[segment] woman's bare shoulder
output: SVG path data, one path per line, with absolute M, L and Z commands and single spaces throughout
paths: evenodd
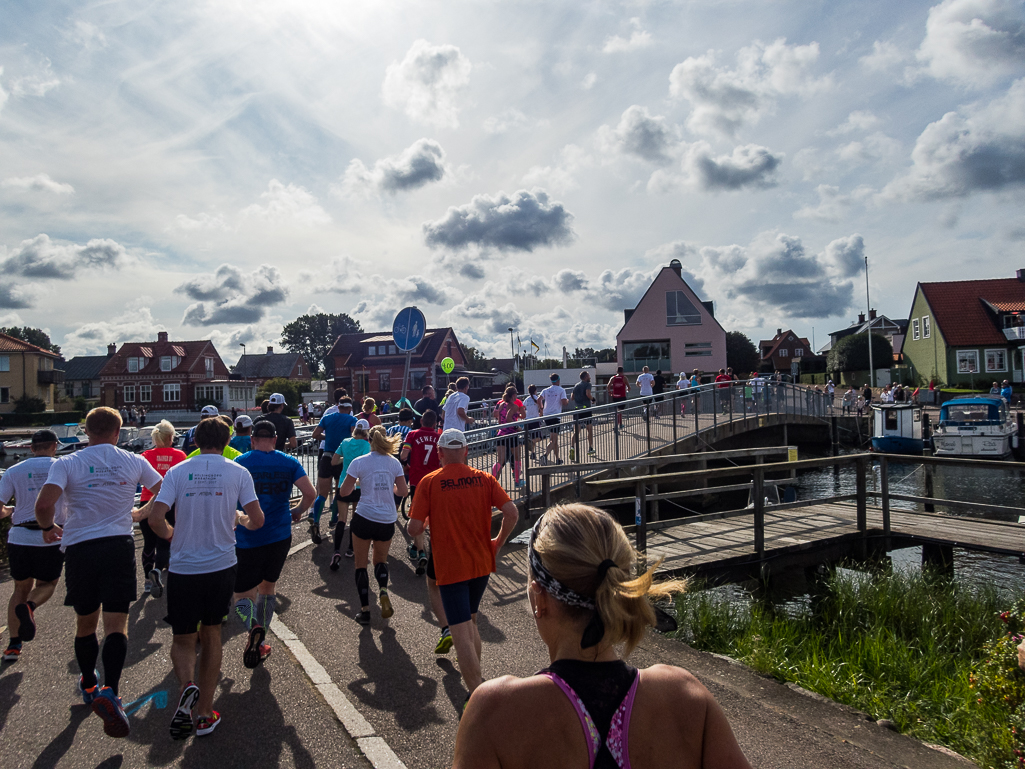
M 677 697 L 699 701 L 706 701 L 711 698 L 711 694 L 703 684 L 691 673 L 685 669 L 676 666 L 663 664 L 657 664 L 640 670 L 641 683 L 662 695 Z

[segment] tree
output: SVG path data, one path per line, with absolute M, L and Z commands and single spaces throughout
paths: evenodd
M 468 370 L 475 371 L 484 371 L 489 365 L 490 359 L 474 347 L 467 345 L 461 345 L 462 350 L 466 359 L 466 365 Z
M 40 413 L 46 411 L 46 404 L 41 398 L 24 395 L 14 400 L 14 412 L 18 414 L 25 414 Z
M 864 334 L 851 334 L 840 339 L 829 351 L 826 365 L 827 371 L 837 374 L 842 372 L 863 371 L 870 369 L 868 342 Z M 876 368 L 891 368 L 893 360 L 892 345 L 884 336 L 872 333 L 871 338 L 873 363 Z
M 294 414 L 298 406 L 302 401 L 302 393 L 310 388 L 310 381 L 298 381 L 285 378 L 273 378 L 268 380 L 259 388 L 256 399 L 257 404 L 261 403 L 264 399 L 268 399 L 272 393 L 280 393 L 286 398 L 286 411 L 289 415 Z
M 312 370 L 319 374 L 330 368 L 326 360 L 332 346 L 339 335 L 359 332 L 363 330 L 360 323 L 344 313 L 337 314 L 320 313 L 312 315 L 303 315 L 282 327 L 281 343 L 285 349 L 302 355 Z
M 579 361 L 584 361 L 596 359 L 599 362 L 615 362 L 617 359 L 617 350 L 615 347 L 596 350 L 587 346 L 587 348 L 576 348 L 574 352 L 573 358 Z
M 760 356 L 756 347 L 746 334 L 736 331 L 728 331 L 726 335 L 726 348 L 727 366 L 733 369 L 737 375 L 758 371 Z
M 52 343 L 48 334 L 42 330 L 37 328 L 12 326 L 14 327 L 0 327 L 0 332 L 50 351 L 60 355 L 61 351 L 60 346 Z

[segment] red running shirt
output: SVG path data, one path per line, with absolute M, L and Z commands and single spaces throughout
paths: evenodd
M 188 458 L 183 451 L 170 447 L 154 448 L 140 453 L 163 478 L 169 469 Z M 143 503 L 155 496 L 144 485 L 140 499 Z
M 627 389 L 628 385 L 626 377 L 621 375 L 616 375 L 609 380 L 609 389 L 610 397 L 619 398 L 625 398 L 627 394 Z
M 402 447 L 411 449 L 408 457 L 409 485 L 416 486 L 427 475 L 440 468 L 440 458 L 437 443 L 440 436 L 440 431 L 423 428 L 407 433 L 407 435 Z

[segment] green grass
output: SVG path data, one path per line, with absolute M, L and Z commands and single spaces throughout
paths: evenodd
M 1006 714 L 995 704 L 979 701 L 978 693 L 971 688 L 970 675 L 985 655 L 983 646 L 1005 632 L 998 615 L 1002 601 L 993 587 L 976 588 L 918 573 L 882 573 L 871 575 L 839 569 L 828 575 L 811 601 L 811 610 L 791 615 L 769 604 L 743 604 L 720 600 L 704 590 L 678 597 L 679 637 L 699 649 L 724 654 L 744 661 L 758 671 L 788 681 L 864 711 L 875 719 L 888 718 L 904 733 L 926 741 L 942 744 L 987 766 L 999 766 L 1012 749 L 1005 731 L 996 727 L 1006 722 Z

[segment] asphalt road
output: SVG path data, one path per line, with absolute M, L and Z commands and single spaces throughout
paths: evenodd
M 240 661 L 244 639 L 236 622 L 226 628 L 224 672 L 215 706 L 225 719 L 215 734 L 178 743 L 170 740 L 167 729 L 179 689 L 169 663 L 170 629 L 163 623 L 164 599 L 139 599 L 130 614 L 128 663 L 122 681 L 122 697 L 131 712 L 132 734 L 123 741 L 105 737 L 100 720 L 82 705 L 75 690 L 78 674 L 72 649 L 73 613 L 62 605 L 63 584 L 52 601 L 37 612 L 39 635 L 26 646 L 21 660 L 0 670 L 0 764 L 6 769 L 25 767 L 215 766 L 370 767 L 298 661 L 279 639 L 271 637 L 273 656 L 257 671 L 246 670 Z M 438 632 L 425 608 L 426 587 L 405 558 L 405 536 L 395 536 L 390 565 L 394 617 L 383 621 L 374 601 L 371 626 L 364 628 L 352 620 L 357 601 L 352 562 L 345 558 L 339 572 L 329 570 L 330 543 L 303 548 L 290 557 L 279 584 L 278 618 L 301 642 L 352 704 L 409 769 L 449 766 L 464 692 L 453 652 L 436 656 L 433 651 Z M 694 650 L 651 632 L 630 660 L 639 667 L 661 662 L 683 665 L 700 678 L 723 706 L 741 745 L 755 767 L 848 769 L 965 767 L 966 763 L 875 725 L 856 712 L 790 689 L 727 660 Z M 481 618 L 485 677 L 531 674 L 549 662 L 526 607 L 524 548 L 513 546 L 505 554 L 485 596 Z M 0 582 L 0 606 L 6 607 L 12 583 Z M 307 540 L 303 526 L 295 527 L 294 545 Z

